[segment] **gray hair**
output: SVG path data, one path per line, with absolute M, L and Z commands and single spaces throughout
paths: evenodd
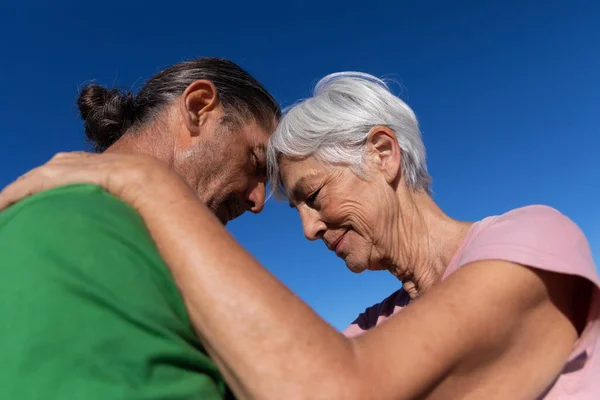
M 403 101 L 392 93 L 385 82 L 369 74 L 357 72 L 342 72 L 329 75 L 320 80 L 314 89 L 313 97 L 301 101 L 286 109 L 277 129 L 270 139 L 267 154 L 267 161 L 269 168 L 269 178 L 272 190 L 277 191 L 282 189 L 279 165 L 281 156 L 300 158 L 313 156 L 326 163 L 347 165 L 360 175 L 364 174 L 363 165 L 364 145 L 371 129 L 376 126 L 385 126 L 394 131 L 402 154 L 402 168 L 406 184 L 414 190 L 420 189 L 430 193 L 431 178 L 427 170 L 426 161 L 426 153 L 416 117 L 412 109 Z

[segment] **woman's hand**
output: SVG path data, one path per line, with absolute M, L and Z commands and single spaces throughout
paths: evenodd
M 6 187 L 0 193 L 0 211 L 28 196 L 57 187 L 73 184 L 84 183 L 94 184 L 102 187 L 110 193 L 138 209 L 151 199 L 156 199 L 161 194 L 171 194 L 180 193 L 191 190 L 174 171 L 169 169 L 159 161 L 149 156 L 126 154 L 96 154 L 81 152 L 58 153 L 45 164 L 28 172 Z

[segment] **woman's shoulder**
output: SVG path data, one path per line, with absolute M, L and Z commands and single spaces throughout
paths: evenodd
M 589 243 L 584 233 L 573 220 L 553 207 L 542 205 L 530 205 L 511 210 L 501 215 L 489 217 L 481 221 L 478 231 L 474 237 L 471 245 L 499 245 L 504 244 L 508 247 L 519 247 L 524 251 L 558 254 L 562 251 L 568 253 L 591 254 Z
M 524 225 L 534 223 L 534 226 L 541 222 L 547 226 L 553 224 L 562 227 L 566 225 L 577 228 L 576 224 L 568 217 L 555 208 L 545 205 L 537 204 L 514 208 L 502 214 L 491 216 L 480 221 L 483 226 L 503 224 Z
M 488 217 L 474 224 L 468 243 L 463 248 L 458 267 L 472 262 L 490 259 L 499 259 L 555 272 L 579 275 L 589 279 L 598 284 L 598 275 L 587 238 L 584 233 L 574 221 L 556 209 L 545 205 L 531 205 L 510 210 L 504 214 Z

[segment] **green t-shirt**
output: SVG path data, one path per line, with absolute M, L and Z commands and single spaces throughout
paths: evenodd
M 214 363 L 206 354 L 195 335 L 185 310 L 183 301 L 141 218 L 131 207 L 97 187 L 90 185 L 74 185 L 45 192 L 23 200 L 0 214 L 0 399 L 37 400 L 70 400 L 161 399 L 178 400 L 223 399 L 227 388 Z

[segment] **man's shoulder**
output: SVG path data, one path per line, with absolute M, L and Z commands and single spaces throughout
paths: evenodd
M 5 277 L 9 275 L 15 280 L 23 280 L 30 284 L 34 281 L 44 285 L 51 274 L 61 286 L 74 277 L 82 281 L 77 286 L 88 287 L 121 299 L 138 308 L 159 307 L 170 303 L 182 320 L 186 320 L 184 307 L 174 281 L 140 215 L 130 206 L 97 186 L 91 185 L 73 185 L 50 190 L 25 199 L 0 213 L 0 253 L 6 266 L 3 272 Z M 28 265 L 24 272 L 21 265 Z
M 27 264 L 30 271 L 36 270 L 45 275 L 49 269 L 64 275 L 85 274 L 97 283 L 101 281 L 107 286 L 118 286 L 126 275 L 134 280 L 140 270 L 146 271 L 146 275 L 155 275 L 162 281 L 170 275 L 140 215 L 131 207 L 96 185 L 71 185 L 43 192 L 27 198 L 0 213 L 0 250 L 6 263 Z
M 42 192 L 26 198 L 13 205 L 0 213 L 0 227 L 17 218 L 19 222 L 33 215 L 37 218 L 45 216 L 37 222 L 41 223 L 46 219 L 70 219 L 76 222 L 87 216 L 91 217 L 104 213 L 108 215 L 115 213 L 122 217 L 127 217 L 131 219 L 140 219 L 136 211 L 128 205 L 105 191 L 99 186 L 87 184 L 76 184 L 57 188 Z
M 58 394 L 63 398 L 90 398 L 92 392 L 103 398 L 132 397 L 141 398 L 157 391 L 171 397 L 192 398 L 199 396 L 213 399 L 222 398 L 224 383 L 215 365 L 204 352 L 195 334 L 176 285 L 141 218 L 133 208 L 95 185 L 74 185 L 47 191 L 25 199 L 0 213 L 0 305 L 0 317 L 11 322 L 5 346 L 0 348 L 5 365 L 43 365 L 45 369 L 35 368 L 19 368 L 2 371 L 8 377 L 0 391 L 23 394 L 23 383 Z M 56 387 L 56 373 L 66 377 L 61 387 Z M 98 374 L 98 370 L 109 370 L 111 374 Z
M 141 240 L 140 245 L 153 245 L 142 218 L 134 208 L 107 192 L 99 186 L 87 184 L 76 184 L 57 188 L 36 194 L 26 198 L 8 208 L 0 213 L 0 236 L 5 236 L 2 232 L 9 236 L 28 236 L 33 233 L 54 232 L 67 240 L 72 235 L 80 235 L 84 233 L 88 236 L 94 236 L 113 240 L 118 237 L 135 237 Z

